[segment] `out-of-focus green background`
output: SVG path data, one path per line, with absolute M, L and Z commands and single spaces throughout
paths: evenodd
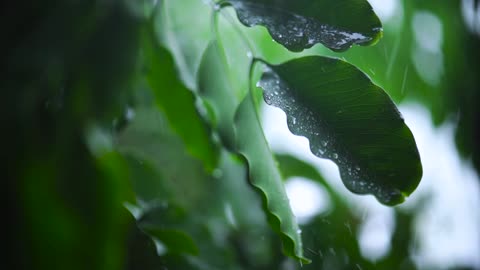
M 258 197 L 246 180 L 247 169 L 243 161 L 220 146 L 201 116 L 209 115 L 195 101 L 198 65 L 203 51 L 212 37 L 211 6 L 202 0 L 86 1 L 12 1 L 2 4 L 0 23 L 2 37 L 1 92 L 2 154 L 6 231 L 5 269 L 301 269 L 299 264 L 281 253 L 281 241 L 269 228 Z M 240 90 L 248 87 L 248 60 L 244 34 L 260 56 L 275 64 L 302 55 L 317 54 L 344 58 L 368 74 L 372 80 L 384 88 L 399 106 L 417 141 L 425 171 L 423 182 L 403 207 L 387 208 L 370 198 L 344 192 L 335 170 L 326 162 L 314 160 L 299 150 L 302 143 L 285 134 L 285 121 L 277 111 L 265 110 L 264 127 L 285 178 L 291 202 L 301 224 L 305 255 L 314 261 L 304 269 L 480 269 L 480 191 L 478 177 L 480 166 L 480 78 L 480 4 L 475 0 L 447 1 L 424 0 L 420 1 L 377 0 L 371 2 L 384 25 L 384 38 L 373 47 L 354 47 L 344 53 L 335 53 L 319 45 L 300 53 L 292 53 L 275 43 L 263 27 L 246 28 L 238 23 L 233 8 L 223 10 L 218 29 L 229 65 L 230 78 Z

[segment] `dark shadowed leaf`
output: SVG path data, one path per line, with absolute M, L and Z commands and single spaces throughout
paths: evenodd
M 267 104 L 278 107 L 286 112 L 288 127 L 293 134 L 303 136 L 309 139 L 311 152 L 319 157 L 331 159 L 338 165 L 343 182 L 350 191 L 360 194 L 373 194 L 382 204 L 393 205 L 400 203 L 417 187 L 422 175 L 422 169 L 419 155 L 413 136 L 396 107 L 387 94 L 379 87 L 372 83 L 368 77 L 353 66 L 341 60 L 317 56 L 296 59 L 279 65 L 269 65 L 258 85 L 264 89 L 264 98 Z
M 320 43 L 333 50 L 340 51 L 346 50 L 354 44 L 363 45 L 369 45 L 374 43 L 382 36 L 382 24 L 366 0 L 352 0 L 334 1 L 320 0 L 316 1 L 308 0 L 283 1 L 273 0 L 227 0 L 236 10 L 240 21 L 247 26 L 263 25 L 268 29 L 273 39 L 292 51 L 301 51 L 314 45 Z

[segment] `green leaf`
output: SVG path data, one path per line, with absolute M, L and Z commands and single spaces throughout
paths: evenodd
M 233 121 L 235 112 L 240 102 L 235 96 L 230 83 L 224 69 L 226 65 L 226 61 L 223 57 L 222 52 L 218 46 L 217 42 L 213 41 L 208 46 L 202 58 L 198 72 L 198 80 L 199 94 L 213 111 L 214 118 L 213 125 L 218 132 L 224 144 L 230 149 L 234 149 L 235 139 Z
M 251 184 L 261 192 L 264 206 L 266 209 L 268 220 L 272 228 L 281 235 L 284 246 L 284 252 L 288 255 L 296 258 L 305 263 L 311 262 L 303 256 L 303 251 L 300 231 L 290 207 L 288 198 L 282 182 L 282 178 L 262 131 L 259 120 L 256 114 L 255 106 L 250 92 L 247 97 L 243 100 L 238 109 L 235 116 L 235 121 L 238 151 L 245 157 L 249 165 L 249 177 Z
M 157 228 L 152 226 L 153 227 L 144 227 L 143 230 L 156 239 L 160 240 L 168 249 L 168 253 L 185 253 L 193 255 L 197 255 L 199 252 L 197 247 L 192 238 L 181 230 Z
M 163 113 L 152 104 L 148 103 L 142 106 L 137 107 L 135 117 L 123 131 L 117 139 L 117 148 L 128 158 L 133 186 L 137 196 L 138 202 L 132 209 L 139 218 L 138 225 L 151 236 L 164 245 L 169 253 L 162 257 L 162 262 L 170 269 L 199 269 L 195 267 L 184 267 L 176 268 L 164 256 L 178 254 L 180 260 L 195 250 L 200 254 L 194 258 L 208 264 L 213 263 L 219 267 L 210 269 L 227 269 L 220 266 L 231 265 L 232 259 L 232 247 L 227 245 L 231 227 L 225 218 L 225 201 L 221 198 L 229 198 L 219 187 L 227 185 L 226 181 L 217 179 L 207 174 L 200 161 L 188 154 L 184 143 L 172 130 Z M 228 175 L 221 167 L 214 170 L 214 175 Z M 237 196 L 245 198 L 241 190 L 232 190 Z M 246 173 L 240 174 L 237 169 L 238 176 L 243 178 L 230 180 L 244 180 Z M 173 231 L 172 239 L 167 236 Z M 244 205 L 250 211 L 249 204 Z M 161 234 L 155 236 L 159 229 Z M 145 99 L 150 100 L 148 94 Z
M 322 185 L 331 196 L 334 196 L 335 202 L 342 201 L 338 194 L 335 191 L 327 182 L 323 176 L 317 169 L 310 164 L 295 157 L 287 154 L 276 154 L 275 157 L 281 172 L 284 179 L 285 180 L 289 178 L 298 176 L 307 178 L 315 181 Z
M 393 205 L 403 202 L 405 197 L 415 190 L 422 176 L 422 168 L 418 151 L 413 136 L 396 107 L 387 94 L 379 87 L 372 83 L 366 75 L 351 65 L 341 60 L 317 56 L 310 56 L 297 59 L 278 65 L 268 65 L 268 69 L 263 75 L 258 85 L 264 89 L 264 98 L 267 104 L 281 108 L 287 115 L 287 124 L 292 133 L 309 139 L 311 152 L 319 157 L 331 159 L 338 165 L 343 182 L 350 191 L 360 194 L 373 194 L 382 204 Z
M 195 97 L 193 93 L 185 87 L 179 79 L 176 72 L 173 58 L 167 50 L 159 46 L 155 38 L 153 31 L 151 29 L 144 32 L 143 49 L 144 57 L 147 67 L 146 74 L 146 78 L 155 95 L 156 104 L 162 109 L 168 119 L 171 126 L 184 141 L 190 153 L 203 161 L 207 169 L 212 170 L 216 167 L 216 163 L 218 159 L 218 154 L 211 140 L 209 131 L 207 127 L 195 106 Z
M 318 215 L 302 226 L 302 232 L 311 237 L 305 237 L 303 244 L 305 250 L 315 256 L 322 254 L 322 260 L 315 260 L 306 268 L 313 269 L 323 269 L 325 260 L 331 262 L 332 269 L 366 269 L 374 269 L 373 265 L 361 255 L 359 246 L 356 237 L 358 234 L 362 222 L 358 212 L 349 205 L 335 189 L 331 187 L 325 179 L 313 165 L 288 154 L 277 154 L 276 158 L 279 167 L 284 177 L 287 178 L 297 176 L 304 177 L 317 182 L 327 191 L 333 207 L 332 210 Z M 348 256 L 349 260 L 343 260 L 344 256 Z M 315 237 L 316 235 L 323 236 L 328 235 L 328 237 Z M 337 251 L 332 254 L 332 250 Z
M 235 98 L 231 84 L 226 74 L 226 64 L 221 57 L 222 51 L 215 42 L 211 42 L 204 53 L 198 74 L 199 93 L 202 97 L 215 110 L 216 126 L 221 136 L 234 151 L 239 152 L 246 158 L 249 166 L 249 180 L 255 186 L 262 198 L 264 210 L 267 215 L 269 223 L 273 230 L 281 236 L 284 244 L 284 253 L 295 258 L 308 262 L 303 256 L 301 238 L 298 233 L 299 229 L 289 205 L 287 196 L 283 186 L 282 179 L 263 134 L 259 121 L 255 113 L 255 107 L 248 96 L 241 102 Z
M 210 191 L 204 188 L 212 183 L 201 162 L 189 154 L 183 141 L 174 133 L 165 116 L 159 109 L 151 106 L 137 106 L 135 117 L 122 133 L 116 138 L 117 148 L 123 155 L 128 157 L 133 187 L 137 198 L 147 203 L 154 202 L 172 201 L 186 209 L 200 209 L 209 205 L 204 199 L 210 195 Z
M 138 269 L 139 266 L 141 266 L 142 270 L 148 270 L 161 269 L 162 265 L 162 258 L 158 255 L 155 244 L 154 240 L 137 226 L 136 222 L 133 216 L 130 216 L 129 225 L 129 230 L 127 234 L 127 247 L 125 257 L 127 258 L 124 269 Z
M 236 10 L 240 21 L 247 26 L 263 25 L 268 29 L 273 39 L 292 51 L 301 51 L 314 45 L 320 43 L 333 50 L 338 51 L 346 50 L 354 44 L 361 45 L 371 45 L 378 41 L 382 35 L 382 24 L 366 0 L 345 0 L 341 1 L 321 0 L 316 1 L 308 0 L 283 1 L 273 0 L 227 0 Z
M 317 169 L 310 164 L 295 157 L 287 154 L 276 154 L 275 156 L 276 160 L 285 180 L 291 177 L 299 176 L 315 180 L 322 184 L 326 182 L 323 176 L 319 173 Z
M 186 253 L 195 255 L 198 254 L 198 249 L 194 241 L 190 235 L 188 226 L 191 224 L 192 220 L 190 215 L 183 209 L 173 203 L 161 203 L 157 205 L 153 204 L 145 209 L 145 213 L 136 222 L 141 229 L 152 237 L 162 242 L 170 253 Z

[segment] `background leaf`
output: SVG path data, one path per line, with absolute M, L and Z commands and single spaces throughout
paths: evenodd
M 384 91 L 372 83 L 368 77 L 353 66 L 341 60 L 317 56 L 310 56 L 296 59 L 279 65 L 268 65 L 269 69 L 263 75 L 258 85 L 264 89 L 264 98 L 267 104 L 278 107 L 286 112 L 288 127 L 293 134 L 308 137 L 312 153 L 322 158 L 329 158 L 338 165 L 343 182 L 348 189 L 357 194 L 373 194 L 380 202 L 390 205 L 398 204 L 416 188 L 422 175 L 422 169 L 420 159 L 413 136 L 403 120 L 395 105 Z
M 367 1 L 355 0 L 334 1 L 322 0 L 316 1 L 306 0 L 286 1 L 264 0 L 227 0 L 236 10 L 240 21 L 247 26 L 263 25 L 268 29 L 273 39 L 292 51 L 301 51 L 320 42 L 332 50 L 341 51 L 348 49 L 352 44 L 367 45 L 375 43 L 381 36 L 382 30 L 380 21 Z
M 155 37 L 153 26 L 147 28 L 144 34 L 143 48 L 144 58 L 146 62 L 146 78 L 150 87 L 155 95 L 156 104 L 163 110 L 173 128 L 184 141 L 188 149 L 192 155 L 202 160 L 207 168 L 211 170 L 215 168 L 218 157 L 218 153 L 210 138 L 210 131 L 197 110 L 195 106 L 195 97 L 193 93 L 182 84 L 177 75 L 173 58 L 167 50 L 161 47 Z
M 222 58 L 222 52 L 215 40 L 210 43 L 205 51 L 201 61 L 198 73 L 198 83 L 199 93 L 203 100 L 213 109 L 213 126 L 218 132 L 224 144 L 232 150 L 235 148 L 235 138 L 233 121 L 235 112 L 240 102 L 233 93 L 229 80 L 224 71 L 226 64 L 225 58 Z

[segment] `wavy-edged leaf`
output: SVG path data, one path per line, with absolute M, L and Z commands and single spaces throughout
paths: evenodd
M 310 56 L 289 61 L 279 65 L 268 65 L 267 70 L 263 75 L 258 85 L 264 89 L 264 98 L 267 104 L 281 108 L 287 115 L 287 124 L 292 133 L 309 139 L 311 152 L 319 157 L 331 159 L 338 165 L 343 182 L 350 191 L 360 194 L 373 194 L 382 204 L 393 205 L 403 202 L 405 197 L 415 190 L 422 176 L 422 168 L 418 151 L 412 134 L 390 97 L 379 87 L 372 83 L 366 75 L 351 65 L 341 60 L 317 56 Z
M 156 104 L 160 107 L 167 117 L 171 126 L 184 141 L 190 153 L 194 156 L 202 160 L 208 169 L 213 170 L 218 159 L 218 153 L 210 138 L 209 130 L 203 121 L 195 106 L 195 97 L 193 93 L 185 87 L 179 79 L 176 72 L 173 58 L 167 50 L 159 46 L 152 29 L 148 29 L 143 36 L 143 49 L 144 57 L 147 66 L 146 71 L 146 78 L 155 95 Z
M 284 254 L 308 262 L 303 256 L 301 237 L 298 233 L 299 229 L 289 205 L 288 198 L 284 189 L 281 177 L 272 155 L 267 145 L 257 118 L 255 114 L 255 107 L 247 96 L 241 103 L 234 97 L 232 88 L 225 71 L 225 62 L 222 62 L 220 49 L 216 43 L 212 42 L 204 53 L 198 74 L 199 92 L 203 99 L 213 108 L 215 116 L 217 129 L 233 150 L 240 152 L 247 160 L 249 167 L 249 180 L 258 189 L 263 201 L 264 210 L 267 215 L 269 223 L 273 230 L 281 236 L 284 246 Z
M 354 44 L 361 45 L 370 45 L 379 40 L 382 35 L 382 24 L 366 0 L 345 0 L 341 1 L 321 0 L 314 1 L 310 0 L 281 0 L 227 0 L 236 10 L 240 21 L 247 26 L 263 25 L 268 29 L 273 39 L 292 51 L 301 51 L 314 45 L 320 43 L 333 50 L 338 51 L 346 50 Z
M 246 159 L 249 165 L 249 176 L 251 184 L 261 192 L 264 206 L 266 209 L 268 220 L 273 229 L 281 235 L 284 247 L 284 252 L 288 255 L 296 258 L 306 263 L 311 262 L 303 256 L 303 251 L 300 231 L 290 207 L 288 198 L 282 182 L 282 178 L 262 131 L 255 109 L 250 92 L 247 97 L 243 100 L 238 109 L 235 116 L 235 122 L 238 150 Z

